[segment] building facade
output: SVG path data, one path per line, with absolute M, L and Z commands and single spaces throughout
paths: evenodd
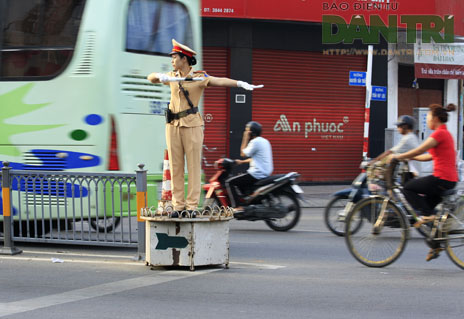
M 366 112 L 366 90 L 364 86 L 350 85 L 350 71 L 365 72 L 367 68 L 367 44 L 358 39 L 350 43 L 327 44 L 322 35 L 324 26 L 322 19 L 324 15 L 336 15 L 348 21 L 354 14 L 377 15 L 387 22 L 389 13 L 424 13 L 450 9 L 434 7 L 421 12 L 408 1 L 362 1 L 349 3 L 336 1 L 336 8 L 323 1 L 287 0 L 284 5 L 281 1 L 268 1 L 265 7 L 259 1 L 213 0 L 204 0 L 202 5 L 203 25 L 203 67 L 210 75 L 225 76 L 257 84 L 264 84 L 264 88 L 250 92 L 237 89 L 212 88 L 206 91 L 204 103 L 206 159 L 207 165 L 222 156 L 238 158 L 242 133 L 246 123 L 251 120 L 259 121 L 264 127 L 263 134 L 273 145 L 275 174 L 298 171 L 305 182 L 339 182 L 350 181 L 358 174 L 364 148 L 368 145 L 368 155 L 375 156 L 384 151 L 386 129 L 393 126 L 398 115 L 412 111 L 414 107 L 423 106 L 429 101 L 442 102 L 458 100 L 457 80 L 451 83 L 447 80 L 436 79 L 423 82 L 418 92 L 409 83 L 414 62 L 410 65 L 400 61 L 411 57 L 395 57 L 391 54 L 392 45 L 381 37 L 373 46 L 375 53 L 372 58 L 372 85 L 388 87 L 388 92 L 384 98 L 370 101 L 370 110 Z M 368 3 L 384 5 L 377 10 L 367 7 Z M 206 175 L 211 175 L 213 168 L 206 167 Z M 368 126 L 368 140 L 363 137 Z

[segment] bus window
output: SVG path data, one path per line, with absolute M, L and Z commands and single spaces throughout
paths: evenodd
M 165 0 L 132 0 L 129 5 L 126 41 L 126 50 L 130 52 L 160 55 L 168 55 L 172 48 L 171 39 L 174 38 L 178 41 L 185 44 L 190 47 L 193 47 L 193 34 L 190 16 L 186 7 L 182 4 L 178 2 Z
M 0 80 L 22 80 L 26 78 L 31 80 L 48 79 L 61 73 L 70 61 L 77 37 L 85 0 L 4 0 L 0 12 L 0 24 L 1 28 L 0 41 Z

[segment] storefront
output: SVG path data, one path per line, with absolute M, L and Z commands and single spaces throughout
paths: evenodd
M 265 84 L 264 88 L 251 92 L 235 89 L 211 88 L 205 91 L 205 144 L 209 151 L 205 151 L 206 164 L 210 165 L 222 155 L 238 159 L 242 133 L 246 123 L 251 120 L 259 121 L 264 127 L 263 136 L 269 139 L 273 147 L 275 174 L 297 171 L 305 182 L 339 182 L 352 180 L 359 172 L 359 164 L 362 159 L 365 122 L 365 87 L 349 86 L 349 71 L 367 71 L 367 54 L 358 54 L 368 47 L 357 39 L 353 44 L 333 45 L 323 44 L 321 21 L 323 14 L 335 12 L 328 10 L 324 11 L 323 1 L 289 1 L 284 8 L 280 1 L 271 1 L 265 7 L 256 5 L 259 1 L 238 1 L 204 0 L 202 12 L 203 18 L 203 66 L 208 73 L 215 76 L 226 76 L 256 84 Z M 375 156 L 384 151 L 385 131 L 392 116 L 386 101 L 372 101 L 370 106 L 369 145 L 369 156 Z M 373 56 L 372 85 L 387 86 L 389 59 L 388 53 Z M 372 13 L 369 9 L 356 11 L 354 7 L 349 10 L 335 11 L 347 19 L 355 12 Z M 402 1 L 397 13 L 421 11 Z M 374 44 L 376 52 L 388 52 L 388 44 L 381 39 L 380 44 Z M 207 166 L 205 170 L 209 177 L 214 170 Z M 380 15 L 386 15 L 390 11 L 383 9 L 378 11 Z M 439 92 L 432 92 L 437 99 L 442 97 Z M 410 90 L 405 88 L 406 95 L 412 98 Z
M 252 119 L 263 124 L 263 136 L 269 139 L 273 147 L 275 174 L 297 171 L 302 175 L 302 180 L 310 182 L 337 181 L 349 181 L 359 173 L 359 165 L 362 158 L 365 111 L 365 87 L 349 86 L 349 71 L 365 71 L 368 58 L 364 55 L 336 55 L 324 54 L 320 40 L 320 26 L 300 24 L 240 20 L 229 24 L 214 19 L 204 21 L 203 63 L 205 71 L 214 76 L 224 76 L 264 85 L 263 89 L 248 92 L 238 89 L 211 88 L 205 91 L 204 107 L 205 127 L 205 171 L 208 177 L 215 171 L 210 165 L 222 155 L 238 159 L 242 134 L 246 123 Z M 301 41 L 303 37 L 317 41 Z M 383 73 L 386 81 L 386 69 Z
M 253 95 L 252 118 L 265 126 L 264 134 L 272 143 L 274 154 L 275 171 L 279 173 L 298 171 L 306 181 L 344 180 L 349 176 L 356 174 L 361 159 L 363 142 L 365 88 L 349 86 L 347 76 L 350 70 L 366 70 L 366 58 L 362 56 L 330 56 L 317 52 L 253 49 L 253 81 L 257 83 L 265 83 L 265 88 L 256 91 Z

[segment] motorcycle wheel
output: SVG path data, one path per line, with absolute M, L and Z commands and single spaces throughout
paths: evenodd
M 120 217 L 108 217 L 106 218 L 106 222 L 105 224 L 105 219 L 103 217 L 99 217 L 98 221 L 98 223 L 96 219 L 92 219 L 90 222 L 91 228 L 101 233 L 108 232 L 112 232 L 120 223 Z
M 338 236 L 345 236 L 345 225 L 344 221 L 339 221 L 339 213 L 345 209 L 345 207 L 349 201 L 348 196 L 337 196 L 330 200 L 325 208 L 324 215 L 324 220 L 327 227 L 331 232 Z
M 300 218 L 301 212 L 301 208 L 299 202 L 297 198 L 294 194 L 288 193 L 277 193 L 279 194 L 274 194 L 275 200 L 279 203 L 289 207 L 289 211 L 284 218 L 270 220 L 266 220 L 265 223 L 272 229 L 276 231 L 287 231 L 295 227 L 298 222 Z
M 338 236 L 345 236 L 345 221 L 339 221 L 339 213 L 343 211 L 349 202 L 348 196 L 337 196 L 332 199 L 327 205 L 324 212 L 324 217 L 325 223 L 329 230 L 333 233 Z M 357 223 L 353 223 L 352 232 L 355 233 L 360 228 L 363 221 L 361 218 Z M 352 204 L 351 208 L 353 208 L 355 204 Z M 346 212 L 347 216 L 349 212 Z

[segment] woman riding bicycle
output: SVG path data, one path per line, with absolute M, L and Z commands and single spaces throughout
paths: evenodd
M 456 164 L 456 159 L 455 144 L 453 138 L 447 128 L 446 123 L 448 119 L 448 112 L 454 111 L 456 107 L 453 103 L 445 107 L 438 104 L 431 104 L 427 116 L 427 126 L 434 131 L 421 145 L 414 149 L 402 154 L 393 155 L 392 159 L 402 160 L 411 159 L 419 161 L 428 161 L 433 160 L 433 175 L 411 180 L 404 185 L 403 192 L 408 201 L 422 216 L 421 220 L 415 223 L 413 227 L 419 227 L 421 224 L 431 222 L 435 219 L 435 213 L 434 208 L 441 201 L 443 192 L 454 188 L 458 179 Z M 439 245 L 436 247 L 432 247 L 426 258 L 427 261 L 437 258 L 441 249 Z M 428 151 L 428 154 L 422 154 Z

